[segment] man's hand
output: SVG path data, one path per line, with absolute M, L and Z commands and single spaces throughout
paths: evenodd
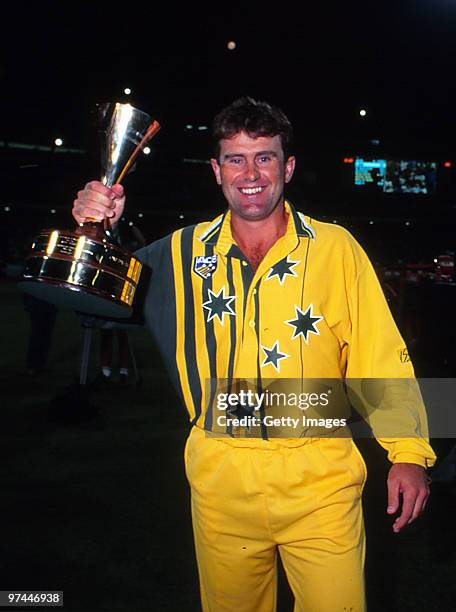
M 429 483 L 430 481 L 424 468 L 416 464 L 410 463 L 395 463 L 390 469 L 387 482 L 388 490 L 388 503 L 387 514 L 394 514 L 399 510 L 400 496 L 402 494 L 402 510 L 400 515 L 395 521 L 393 525 L 393 530 L 396 534 L 406 525 L 411 523 L 423 512 L 430 493 Z
M 125 201 L 124 188 L 119 184 L 115 185 L 111 188 L 106 187 L 100 181 L 93 181 L 86 184 L 83 190 L 79 191 L 76 199 L 73 204 L 72 214 L 78 223 L 82 223 L 88 221 L 102 221 L 106 217 L 110 219 L 112 225 L 116 224 L 123 213 Z

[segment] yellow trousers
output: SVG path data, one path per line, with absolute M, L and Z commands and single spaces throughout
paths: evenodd
M 276 560 L 279 553 L 295 598 L 295 612 L 365 611 L 364 577 L 365 538 L 361 502 L 362 489 L 366 478 L 365 464 L 353 441 L 349 438 L 296 440 L 291 447 L 275 442 L 226 438 L 211 438 L 201 429 L 193 428 L 185 449 L 186 473 L 191 486 L 193 526 L 200 582 L 203 612 L 274 612 L 276 605 Z

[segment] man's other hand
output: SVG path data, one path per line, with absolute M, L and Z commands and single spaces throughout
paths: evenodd
M 83 190 L 79 191 L 73 205 L 72 213 L 77 222 L 81 223 L 89 221 L 103 221 L 105 217 L 110 219 L 112 225 L 115 225 L 123 214 L 125 199 L 124 190 L 121 184 L 116 184 L 111 188 L 104 186 L 100 181 L 92 181 L 87 183 Z
M 429 484 L 430 480 L 424 468 L 416 464 L 410 463 L 394 463 L 390 469 L 387 482 L 388 492 L 388 503 L 387 514 L 394 514 L 398 512 L 400 503 L 400 498 L 402 495 L 402 503 L 401 514 L 396 519 L 393 525 L 393 530 L 396 534 L 406 525 L 411 523 L 423 512 L 430 494 Z

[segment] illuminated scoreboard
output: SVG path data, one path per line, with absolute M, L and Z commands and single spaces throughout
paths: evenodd
M 354 165 L 354 185 L 363 187 L 371 186 L 386 193 L 432 194 L 436 191 L 437 173 L 437 163 L 428 161 L 404 160 L 390 160 L 382 159 L 366 160 L 362 158 L 356 158 Z

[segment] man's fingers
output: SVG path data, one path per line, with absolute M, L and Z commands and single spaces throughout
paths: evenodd
M 112 190 L 115 194 L 116 198 L 122 198 L 124 195 L 124 189 L 122 185 L 120 184 L 115 184 L 112 188 Z
M 399 503 L 399 482 L 396 480 L 388 480 L 387 487 L 388 485 L 388 505 L 387 510 L 388 514 L 393 514 L 398 511 Z
M 105 212 L 95 208 L 84 206 L 79 206 L 75 205 L 73 209 L 73 213 L 76 217 L 79 222 L 85 222 L 86 220 L 90 220 L 103 221 L 106 216 Z
M 104 185 L 99 181 L 89 181 L 85 186 L 84 191 L 89 190 L 98 193 L 107 197 L 111 197 L 112 191 L 112 189 Z
M 400 515 L 396 520 L 393 525 L 393 529 L 396 533 L 406 525 L 411 517 L 414 509 L 418 491 L 407 489 L 403 493 L 402 511 Z
M 106 218 L 110 218 L 115 222 L 122 214 L 125 200 L 125 196 L 123 186 L 119 184 L 115 185 L 111 188 L 105 186 L 99 181 L 89 181 L 82 190 L 78 192 L 73 204 L 73 215 L 78 223 L 95 220 L 100 221 Z
M 423 513 L 425 509 L 430 496 L 430 490 L 429 490 L 426 497 L 425 498 L 423 502 L 422 511 Z
M 429 496 L 429 490 L 422 490 L 416 499 L 413 511 L 408 523 L 409 524 L 416 520 L 424 510 L 427 500 Z
M 97 191 L 88 189 L 84 189 L 77 193 L 77 200 L 87 205 L 94 204 L 99 204 L 105 207 L 113 207 L 117 195 L 113 192 L 109 192 L 109 195 L 101 194 L 103 193 Z
M 111 218 L 115 216 L 115 211 L 116 205 L 120 204 L 120 200 L 116 198 L 116 193 L 97 182 L 87 183 L 85 188 L 77 193 L 77 197 L 73 206 L 73 212 L 79 221 L 87 219 L 95 219 L 100 221 L 107 217 Z

